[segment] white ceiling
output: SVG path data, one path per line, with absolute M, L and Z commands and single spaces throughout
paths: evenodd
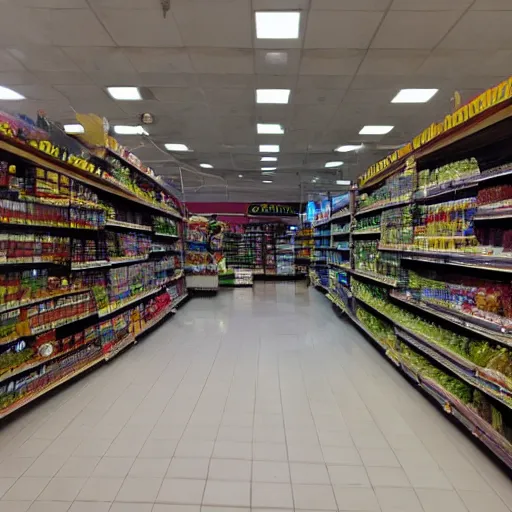
M 194 152 L 176 155 L 195 166 L 204 161 L 216 168 L 207 172 L 223 179 L 184 173 L 188 200 L 298 199 L 302 182 L 304 191 L 333 189 L 337 170 L 324 170 L 325 161 L 345 160 L 338 178 L 354 179 L 372 163 L 389 152 L 389 148 L 403 143 L 450 111 L 453 92 L 458 89 L 466 100 L 511 74 L 512 40 L 512 0 L 171 0 L 171 9 L 164 18 L 159 0 L 0 0 L 0 84 L 20 92 L 28 99 L 20 102 L 0 102 L 0 109 L 35 115 L 36 110 L 43 107 L 51 118 L 63 122 L 73 122 L 75 111 L 96 113 L 108 117 L 112 124 L 137 124 L 140 113 L 153 112 L 157 122 L 147 129 L 157 147 L 167 142 L 186 143 Z M 255 40 L 254 11 L 290 9 L 302 11 L 299 40 Z M 131 147 L 145 144 L 135 152 L 160 174 L 175 175 L 175 169 L 161 149 L 135 137 L 125 137 L 121 141 Z M 261 184 L 259 144 L 281 144 L 278 169 L 271 185 Z M 439 93 L 426 105 L 403 105 L 389 103 L 401 88 L 440 88 Z M 290 105 L 255 105 L 255 88 L 290 88 Z M 104 87 L 115 85 L 144 86 L 145 101 L 133 102 L 111 100 Z M 393 132 L 382 137 L 357 135 L 365 123 L 395 125 Z M 256 135 L 256 122 L 281 123 L 286 131 L 285 136 Z M 336 145 L 366 143 L 365 149 L 358 153 L 334 154 Z M 320 178 L 316 186 L 311 183 L 313 177 Z

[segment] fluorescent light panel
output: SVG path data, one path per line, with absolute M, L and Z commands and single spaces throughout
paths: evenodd
M 76 134 L 83 133 L 85 132 L 84 127 L 80 124 L 66 124 L 62 127 L 64 127 L 64 131 L 69 134 Z
M 138 87 L 107 87 L 107 90 L 111 97 L 117 100 L 127 100 L 131 101 L 142 100 Z
M 261 160 L 261 162 L 274 162 L 278 160 L 277 157 L 262 157 Z
M 148 135 L 147 131 L 141 126 L 140 125 L 136 126 L 119 125 L 115 125 L 114 127 L 114 131 L 116 134 L 123 135 Z
M 261 182 L 268 184 L 273 183 L 272 180 L 264 180 Z
M 206 163 L 201 163 L 200 166 L 202 168 L 208 169 L 212 169 L 213 167 L 213 165 Z
M 278 145 L 260 145 L 259 147 L 259 151 L 262 153 L 278 153 L 280 150 L 280 146 Z
M 167 143 L 166 145 L 165 143 L 165 148 L 169 151 L 189 151 L 189 147 L 184 144 L 178 143 Z
M 438 91 L 438 89 L 401 89 L 391 102 L 394 103 L 425 103 L 429 101 Z
M 257 126 L 257 133 L 260 134 L 280 134 L 278 135 L 284 134 L 284 130 L 282 126 L 279 124 L 266 124 L 258 123 Z
M 345 163 L 341 161 L 330 161 L 332 162 L 328 162 L 325 164 L 325 168 L 334 168 L 342 166 Z
M 342 145 L 335 149 L 336 152 L 345 152 L 356 151 L 362 148 L 362 145 Z
M 9 101 L 14 100 L 21 100 L 25 99 L 25 97 L 17 92 L 13 90 L 6 87 L 0 86 L 0 100 L 5 100 Z
M 288 104 L 289 100 L 291 89 L 256 89 L 256 102 L 259 104 Z
M 300 12 L 255 12 L 256 32 L 256 39 L 299 39 Z
M 276 170 L 276 167 L 264 167 L 260 169 L 263 171 L 272 171 Z
M 367 125 L 363 127 L 359 133 L 361 135 L 383 135 L 389 133 L 394 127 L 395 126 L 383 125 Z
M 351 181 L 349 180 L 336 180 L 336 184 L 339 185 L 350 185 L 351 183 Z

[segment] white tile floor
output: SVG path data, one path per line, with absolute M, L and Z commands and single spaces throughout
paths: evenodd
M 512 484 L 504 473 L 415 389 L 347 322 L 336 317 L 327 300 L 320 293 L 303 285 L 266 283 L 252 289 L 226 290 L 213 299 L 194 299 L 138 346 L 10 421 L 0 430 L 0 512 L 197 512 L 267 510 L 401 512 L 507 512 L 512 506 Z

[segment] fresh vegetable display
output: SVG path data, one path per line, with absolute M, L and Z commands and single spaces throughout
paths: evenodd
M 475 158 L 474 158 L 453 162 L 432 170 L 423 170 L 418 172 L 418 189 L 420 190 L 429 189 L 452 181 L 465 180 L 479 175 L 480 171 L 478 163 Z

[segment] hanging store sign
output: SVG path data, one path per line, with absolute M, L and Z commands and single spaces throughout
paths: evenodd
M 512 98 L 512 76 L 496 86 L 487 90 L 470 102 L 457 109 L 455 112 L 446 116 L 443 122 L 438 123 L 434 123 L 413 139 L 413 141 L 398 149 L 384 159 L 374 164 L 359 178 L 358 183 L 359 187 L 363 187 L 366 183 L 385 171 L 396 161 L 418 149 L 452 129 L 463 124 L 489 109 L 499 104 Z
M 291 204 L 267 203 L 253 203 L 248 206 L 247 211 L 247 215 L 262 216 L 278 216 L 282 217 L 289 216 L 298 216 L 298 206 Z

